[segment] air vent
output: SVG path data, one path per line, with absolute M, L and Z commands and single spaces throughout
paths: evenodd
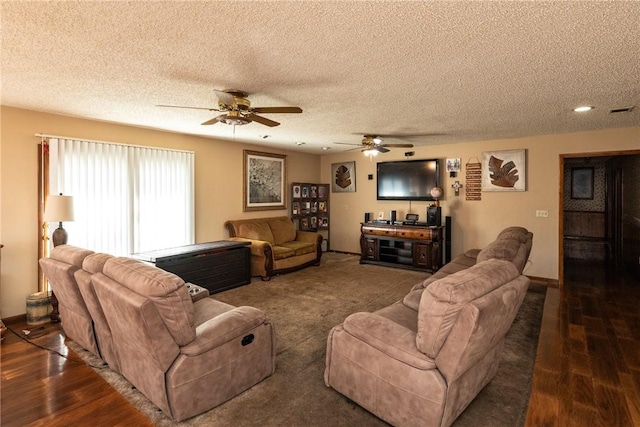
M 612 109 L 610 111 L 611 114 L 618 113 L 625 113 L 630 112 L 633 110 L 634 106 L 630 106 L 632 107 L 624 107 L 620 108 Z

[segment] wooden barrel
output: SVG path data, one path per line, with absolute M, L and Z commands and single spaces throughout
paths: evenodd
M 51 305 L 50 306 L 51 299 L 49 293 L 45 292 L 37 292 L 27 297 L 26 306 L 26 321 L 28 325 L 37 325 L 49 322 L 50 321 Z

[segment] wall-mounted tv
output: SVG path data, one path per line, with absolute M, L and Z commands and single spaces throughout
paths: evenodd
M 439 159 L 426 159 L 422 160 L 394 161 L 377 163 L 377 200 L 402 200 L 431 201 L 435 200 L 430 194 L 430 190 L 435 186 L 439 186 L 440 179 L 439 174 Z

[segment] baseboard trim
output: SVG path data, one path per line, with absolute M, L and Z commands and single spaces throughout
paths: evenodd
M 530 280 L 538 282 L 542 282 L 548 286 L 550 287 L 557 288 L 559 287 L 559 280 L 555 279 L 545 278 L 533 276 L 528 276 L 527 274 L 527 276 Z
M 2 320 L 5 324 L 9 324 L 22 322 L 26 322 L 26 313 L 18 315 L 4 318 L 2 318 Z

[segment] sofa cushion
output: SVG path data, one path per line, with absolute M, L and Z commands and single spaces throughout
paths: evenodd
M 268 223 L 260 222 L 249 222 L 247 223 L 242 223 L 238 225 L 238 231 L 237 235 L 240 237 L 256 240 L 266 241 L 274 245 L 275 241 L 274 236 Z
M 479 252 L 477 258 L 477 263 L 494 258 L 497 259 L 511 261 L 516 257 L 521 244 L 518 240 L 512 239 L 497 239 L 488 245 Z
M 287 247 L 281 246 L 272 246 L 274 260 L 278 260 L 287 258 L 295 256 L 295 250 Z
M 280 246 L 292 249 L 295 251 L 296 256 L 315 252 L 315 246 L 313 243 L 298 241 L 292 241 L 286 242 L 281 244 Z
M 488 261 L 481 262 L 465 270 L 447 276 L 430 284 L 423 293 L 421 298 L 418 315 L 418 333 L 416 339 L 417 347 L 429 357 L 435 358 L 438 354 L 456 321 L 459 313 L 467 303 L 487 294 L 495 289 L 519 276 L 519 272 L 511 262 L 493 259 Z
M 171 335 L 179 346 L 183 346 L 195 339 L 194 316 L 194 306 L 183 280 L 174 274 L 130 258 L 119 257 L 108 259 L 104 266 L 104 274 L 132 291 L 151 300 Z
M 512 226 L 504 229 L 498 234 L 498 238 L 499 238 L 503 235 L 512 234 L 519 234 L 525 236 L 528 234 L 528 230 L 526 228 L 517 226 Z
M 72 265 L 78 268 L 82 268 L 82 264 L 84 259 L 95 252 L 89 250 L 69 245 L 59 245 L 54 247 L 51 253 L 50 258 L 56 260 Z
M 276 245 L 280 245 L 287 242 L 294 241 L 296 238 L 296 232 L 295 227 L 293 223 L 290 219 L 286 218 L 282 218 L 280 219 L 272 220 L 268 222 L 268 226 L 269 226 L 273 235 L 274 241 Z
M 510 239 L 518 241 L 520 243 L 525 243 L 527 240 L 527 233 L 523 233 L 518 231 L 510 231 L 508 232 L 503 232 L 499 234 L 496 240 L 501 240 Z
M 108 254 L 102 253 L 95 253 L 88 256 L 84 260 L 82 264 L 82 269 L 88 272 L 93 274 L 102 272 L 105 264 L 107 260 L 108 260 L 114 257 Z

